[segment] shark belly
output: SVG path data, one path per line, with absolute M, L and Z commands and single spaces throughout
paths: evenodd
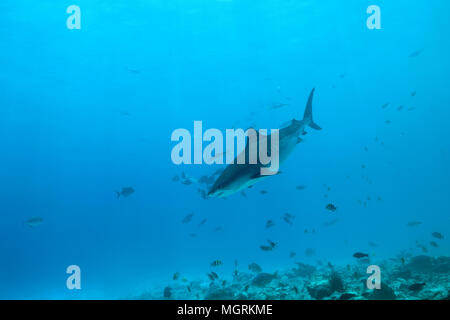
M 293 135 L 288 137 L 283 138 L 280 142 L 279 155 L 279 159 L 280 165 L 283 164 L 292 153 L 296 146 L 298 142 L 298 138 L 297 135 Z

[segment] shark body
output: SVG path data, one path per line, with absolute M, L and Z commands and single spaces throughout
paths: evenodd
M 237 156 L 234 163 L 228 165 L 222 173 L 217 179 L 209 191 L 207 196 L 214 197 L 226 197 L 243 190 L 252 186 L 257 182 L 269 176 L 270 175 L 261 175 L 261 168 L 267 166 L 260 163 L 252 164 L 248 163 L 242 164 L 237 164 Z M 303 119 L 299 120 L 293 119 L 288 126 L 279 130 L 279 142 L 278 147 L 280 165 L 285 161 L 292 152 L 297 144 L 302 141 L 300 136 L 306 134 L 305 129 L 308 126 L 317 130 L 321 130 L 320 126 L 314 123 L 312 115 L 312 102 L 315 89 L 312 89 L 306 105 Z M 245 150 L 245 159 L 249 159 L 249 140 L 247 137 L 247 142 Z M 269 134 L 267 141 L 268 150 L 270 150 L 271 140 Z

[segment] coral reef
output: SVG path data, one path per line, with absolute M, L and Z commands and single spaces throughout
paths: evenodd
M 132 297 L 132 299 L 200 299 L 213 300 L 217 299 L 234 300 L 273 299 L 296 299 L 304 300 L 309 299 L 352 300 L 437 299 L 449 299 L 450 275 L 450 257 L 434 257 L 422 255 L 403 259 L 391 259 L 378 262 L 381 270 L 381 289 L 368 289 L 366 283 L 369 275 L 366 271 L 367 265 L 361 262 L 344 266 L 314 266 L 302 263 L 296 263 L 296 267 L 271 273 L 261 272 L 257 274 L 245 271 L 235 272 L 231 278 L 222 277 L 210 282 L 206 277 L 202 280 L 180 282 L 175 280 L 163 287 L 156 287 L 142 294 Z

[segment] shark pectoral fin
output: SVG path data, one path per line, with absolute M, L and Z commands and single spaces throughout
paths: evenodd
M 275 172 L 272 174 L 262 175 L 261 173 L 257 173 L 250 177 L 251 180 L 256 180 L 268 177 L 269 176 L 273 176 L 278 175 L 282 173 L 282 171 L 277 171 L 275 174 Z
M 263 175 L 259 172 L 250 177 L 250 180 L 254 183 L 259 180 L 267 177 L 269 175 Z
M 264 177 L 259 173 L 257 173 L 253 175 L 249 178 L 252 180 L 256 180 L 262 177 Z

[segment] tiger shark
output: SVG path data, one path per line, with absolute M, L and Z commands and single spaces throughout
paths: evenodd
M 233 163 L 230 163 L 216 180 L 208 192 L 208 197 L 216 197 L 223 198 L 245 189 L 251 187 L 257 182 L 270 176 L 261 174 L 261 168 L 267 166 L 259 162 L 253 164 L 249 163 L 240 164 L 235 160 L 240 156 L 238 155 Z M 312 103 L 315 89 L 312 89 L 308 99 L 302 120 L 298 120 L 294 119 L 290 121 L 289 125 L 279 130 L 278 150 L 279 162 L 280 166 L 285 161 L 292 152 L 298 143 L 302 141 L 300 136 L 306 134 L 305 128 L 308 126 L 316 130 L 322 130 L 313 120 L 312 111 Z M 250 146 L 251 144 L 247 135 L 245 150 L 241 151 L 245 153 L 246 159 L 249 159 Z M 266 138 L 268 149 L 270 151 L 271 143 L 270 134 Z

